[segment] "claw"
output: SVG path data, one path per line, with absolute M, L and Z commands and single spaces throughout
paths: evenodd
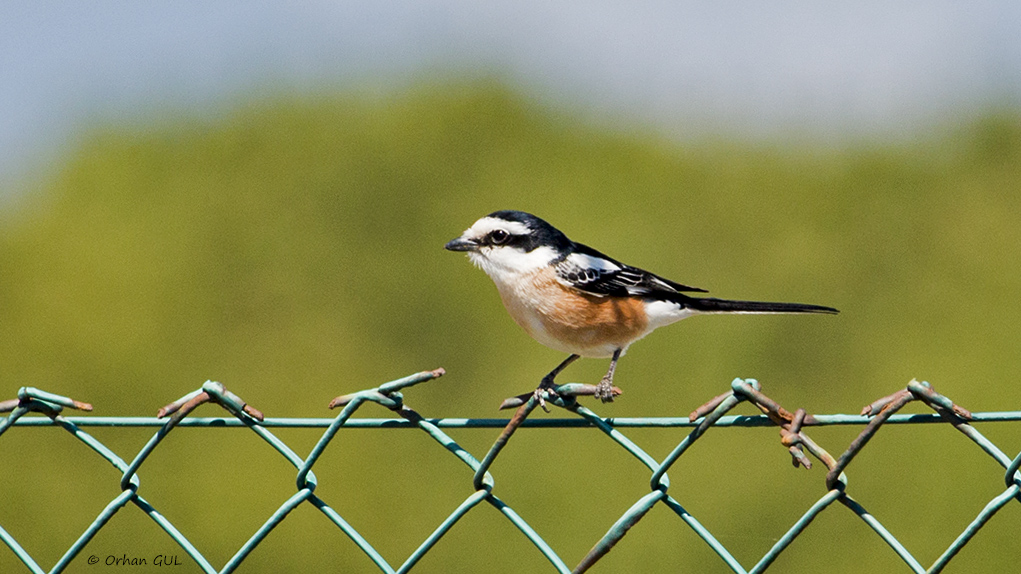
M 615 396 L 619 396 L 621 393 L 620 389 L 612 386 L 612 382 L 604 377 L 596 387 L 594 396 L 603 403 L 613 402 Z
M 532 393 L 538 401 L 540 406 L 544 412 L 549 413 L 552 411 L 547 407 L 545 399 L 545 393 L 546 389 L 538 388 Z
M 552 378 L 547 376 L 543 378 L 540 384 L 534 391 L 533 395 L 537 400 L 541 408 L 547 413 L 551 412 L 546 403 L 546 394 L 549 393 L 555 397 L 559 397 L 555 384 Z

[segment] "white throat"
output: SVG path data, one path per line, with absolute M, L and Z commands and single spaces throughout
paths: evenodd
M 557 254 L 551 247 L 543 246 L 526 253 L 514 247 L 506 246 L 495 246 L 493 247 L 484 247 L 468 254 L 470 260 L 487 274 L 495 282 L 499 285 L 506 285 L 514 282 L 523 276 L 532 274 L 539 270 L 548 267 L 550 261 L 556 258 Z

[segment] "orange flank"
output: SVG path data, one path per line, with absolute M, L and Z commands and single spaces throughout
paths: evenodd
M 552 268 L 545 268 L 537 271 L 527 280 L 521 282 L 518 287 L 500 289 L 501 298 L 510 315 L 529 335 L 550 347 L 592 357 L 608 357 L 617 349 L 623 349 L 646 333 L 649 324 L 644 301 L 637 297 L 596 296 L 568 287 L 558 280 Z M 519 287 L 528 284 L 524 291 Z

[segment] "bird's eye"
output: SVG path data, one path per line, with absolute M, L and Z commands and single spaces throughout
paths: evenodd
M 503 244 L 510 238 L 510 234 L 506 231 L 501 229 L 496 229 L 490 233 L 490 238 L 491 242 L 495 245 L 499 245 Z

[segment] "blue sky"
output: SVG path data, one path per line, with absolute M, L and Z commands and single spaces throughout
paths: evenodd
M 587 114 L 651 126 L 678 137 L 725 132 L 757 137 L 790 134 L 826 138 L 898 135 L 954 121 L 992 105 L 1021 105 L 1021 2 L 1006 0 L 899 2 L 864 0 L 852 3 L 786 2 L 587 1 L 548 2 L 495 0 L 483 3 L 452 0 L 267 3 L 213 0 L 164 2 L 9 0 L 0 5 L 0 182 L 47 159 L 89 122 L 157 117 L 168 110 L 217 111 L 242 95 L 323 88 L 400 87 L 431 72 L 494 72 L 520 84 L 526 92 Z

